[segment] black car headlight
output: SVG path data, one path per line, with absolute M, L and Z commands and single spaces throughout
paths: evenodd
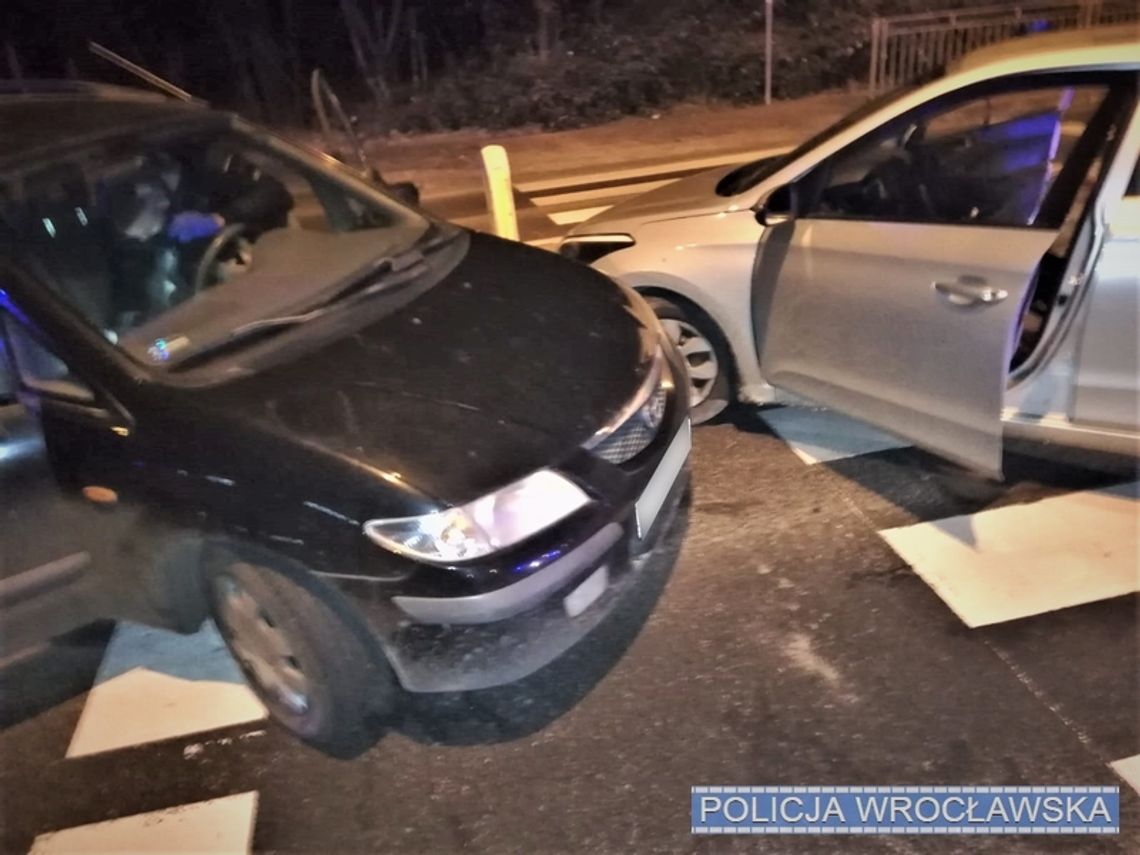
M 589 265 L 613 252 L 633 246 L 635 242 L 632 236 L 625 234 L 603 234 L 593 235 L 572 236 L 565 239 L 559 247 L 559 252 L 563 257 Z
M 430 563 L 445 564 L 481 558 L 516 544 L 550 527 L 590 503 L 590 498 L 568 478 L 551 470 L 544 469 L 467 504 L 419 516 L 370 520 L 363 525 L 364 533 L 375 543 L 393 552 Z

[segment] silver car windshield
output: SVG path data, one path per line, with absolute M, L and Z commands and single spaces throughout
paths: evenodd
M 19 176 L 20 197 L 5 203 L 3 214 L 48 285 L 106 338 L 141 362 L 162 366 L 177 364 L 181 354 L 197 353 L 230 335 L 234 329 L 302 309 L 375 273 L 383 260 L 415 249 L 441 228 L 424 216 L 324 160 L 258 129 L 214 115 L 186 126 L 111 138 Z
M 786 154 L 754 161 L 737 168 L 722 179 L 716 188 L 718 195 L 732 196 L 752 188 L 787 164 L 797 159 L 875 112 L 908 95 L 926 83 L 944 73 L 939 69 L 929 73 L 922 78 L 870 99 L 849 113 L 808 139 Z

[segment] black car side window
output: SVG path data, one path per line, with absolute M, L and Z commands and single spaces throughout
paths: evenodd
M 317 300 L 345 276 L 413 246 L 429 230 L 429 222 L 415 211 L 339 179 L 339 171 L 326 170 L 268 136 L 212 125 L 117 136 L 29 171 L 21 180 L 22 195 L 9 216 L 24 254 L 44 284 L 110 342 L 141 362 L 169 368 L 190 351 L 220 344 L 243 324 L 278 316 L 285 304 Z
M 78 379 L 65 363 L 43 345 L 20 324 L 5 313 L 2 318 L 5 345 L 14 361 L 20 383 L 29 390 L 38 393 L 80 402 L 93 402 L 96 398 L 91 388 Z
M 902 222 L 1055 227 L 1044 207 L 1050 191 L 1068 163 L 1087 156 L 1079 142 L 1087 134 L 1104 136 L 1102 109 L 1109 91 L 1107 83 L 1086 79 L 1067 80 L 1051 78 L 1029 88 L 1016 80 L 1005 90 L 988 89 L 961 97 L 951 95 L 884 125 L 833 157 L 814 178 L 804 214 L 820 218 L 876 220 Z

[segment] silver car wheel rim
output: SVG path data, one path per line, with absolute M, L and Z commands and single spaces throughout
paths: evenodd
M 684 359 L 689 379 L 690 406 L 695 407 L 707 400 L 720 373 L 719 365 L 714 346 L 698 329 L 686 321 L 675 319 L 661 319 L 663 328 Z
M 264 693 L 274 698 L 291 713 L 301 716 L 308 711 L 310 690 L 309 682 L 286 637 L 277 626 L 275 621 L 233 577 L 223 577 L 219 582 L 221 614 L 224 629 L 234 654 Z

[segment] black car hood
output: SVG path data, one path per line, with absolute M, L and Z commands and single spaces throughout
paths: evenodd
M 463 258 L 440 282 L 399 309 L 348 334 L 329 338 L 301 355 L 202 393 L 246 428 L 300 441 L 309 448 L 347 458 L 413 490 L 449 502 L 463 502 L 571 454 L 628 401 L 647 372 L 656 342 L 655 322 L 640 299 L 595 271 L 526 246 L 475 233 Z

